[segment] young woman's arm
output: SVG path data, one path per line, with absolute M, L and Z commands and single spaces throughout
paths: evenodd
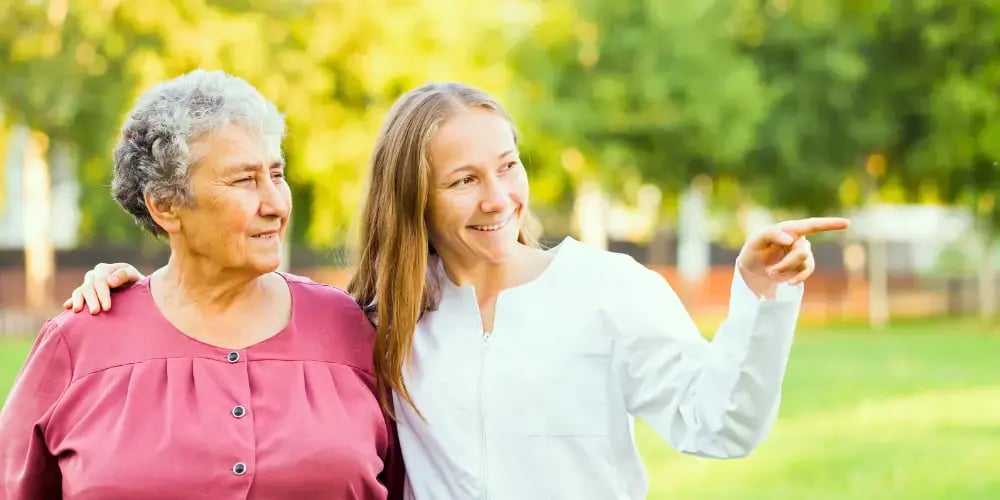
M 760 299 L 754 295 L 736 271 L 731 292 L 729 315 L 710 342 L 704 339 L 677 296 L 662 276 L 630 260 L 620 271 L 625 283 L 614 294 L 610 322 L 615 335 L 614 360 L 628 410 L 634 415 L 646 421 L 674 448 L 685 453 L 718 458 L 742 457 L 750 453 L 767 435 L 775 419 L 780 401 L 781 387 L 801 301 L 802 286 L 779 285 L 775 299 Z

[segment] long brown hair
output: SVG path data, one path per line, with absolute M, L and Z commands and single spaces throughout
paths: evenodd
M 510 116 L 497 101 L 481 90 L 460 83 L 435 83 L 422 86 L 401 96 L 389 111 L 376 140 L 370 162 L 369 185 L 361 217 L 359 253 L 356 270 L 347 289 L 365 310 L 376 329 L 374 365 L 382 407 L 392 416 L 390 388 L 420 414 L 405 385 L 403 371 L 409 361 L 416 324 L 425 312 L 435 309 L 440 299 L 440 276 L 427 270 L 434 252 L 429 242 L 425 214 L 428 202 L 430 179 L 429 142 L 444 122 L 463 109 L 484 107 L 509 121 L 516 142 L 517 134 Z M 522 227 L 518 239 L 523 244 L 537 246 L 535 239 Z

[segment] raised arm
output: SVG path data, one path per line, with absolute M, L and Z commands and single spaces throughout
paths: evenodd
M 647 421 L 673 448 L 686 453 L 717 458 L 743 457 L 751 452 L 768 434 L 777 415 L 783 379 L 803 292 L 802 284 L 816 266 L 798 223 L 790 225 L 794 233 L 786 233 L 783 224 L 752 236 L 740 256 L 730 292 L 729 314 L 710 342 L 703 338 L 674 291 L 660 275 L 633 262 L 621 270 L 624 288 L 615 291 L 611 321 L 616 333 L 615 365 L 629 412 Z M 785 282 L 794 278 L 796 285 Z

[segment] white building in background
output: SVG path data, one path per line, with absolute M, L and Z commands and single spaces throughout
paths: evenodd
M 32 200 L 27 199 L 25 169 L 26 162 L 30 161 L 29 148 L 30 130 L 22 126 L 11 127 L 7 141 L 5 158 L 2 159 L 4 172 L 2 183 L 3 196 L 0 205 L 0 249 L 19 249 L 25 246 L 26 224 L 31 221 Z M 81 188 L 77 178 L 75 160 L 68 150 L 55 146 L 50 149 L 48 157 L 50 186 L 50 203 L 49 232 L 52 244 L 57 250 L 76 247 L 80 215 L 79 200 Z
M 970 260 L 978 259 L 980 246 L 977 242 L 974 217 L 971 211 L 964 207 L 929 205 L 902 205 L 879 204 L 857 210 L 850 214 L 851 223 L 850 232 L 851 236 L 865 242 L 878 241 L 893 244 L 896 255 L 890 255 L 887 264 L 888 272 L 912 272 L 921 273 L 935 271 L 941 252 L 956 242 L 963 240 L 970 243 L 962 246 Z M 898 252 L 906 252 L 902 257 Z

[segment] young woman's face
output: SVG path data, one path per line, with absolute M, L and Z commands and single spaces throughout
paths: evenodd
M 505 261 L 516 247 L 528 200 L 528 185 L 525 170 L 520 160 L 511 124 L 503 117 L 485 108 L 469 108 L 452 117 L 441 126 L 428 145 L 430 160 L 430 189 L 427 216 L 430 242 L 443 259 L 463 265 L 474 265 L 482 263 L 499 263 Z

